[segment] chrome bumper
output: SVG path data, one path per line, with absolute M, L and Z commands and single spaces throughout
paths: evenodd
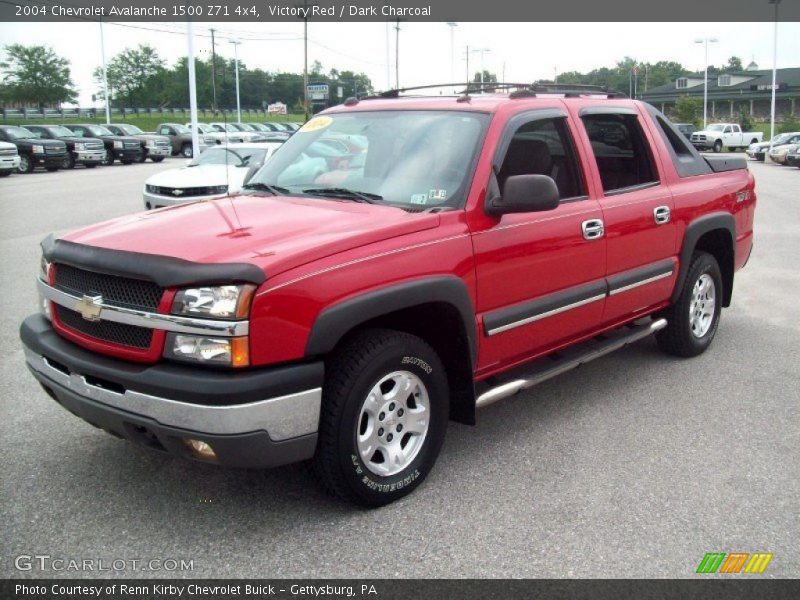
M 274 442 L 316 433 L 320 412 L 322 389 L 318 388 L 287 395 L 239 405 L 217 406 L 193 404 L 150 395 L 128 389 L 119 392 L 95 385 L 80 374 L 67 372 L 50 364 L 49 360 L 26 347 L 24 351 L 27 364 L 37 379 L 45 385 L 57 385 L 82 398 L 87 399 L 155 421 L 164 426 L 189 430 L 212 435 L 229 435 L 261 431 L 266 431 Z
M 85 151 L 75 151 L 77 162 L 100 162 L 106 159 L 106 150 L 92 150 L 88 151 L 84 150 Z
M 148 156 L 162 156 L 166 157 L 171 155 L 171 147 L 155 147 L 145 146 L 146 150 L 147 150 Z
M 19 156 L 5 157 L 0 157 L 0 168 L 5 170 L 6 169 L 15 169 L 19 168 L 20 160 Z

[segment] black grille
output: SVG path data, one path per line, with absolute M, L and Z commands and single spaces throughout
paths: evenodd
M 108 342 L 139 349 L 146 349 L 150 347 L 153 333 L 152 329 L 145 328 L 108 321 L 89 321 L 83 318 L 81 314 L 61 306 L 55 306 L 57 316 L 63 325 L 91 337 Z
M 56 267 L 55 284 L 56 288 L 72 295 L 79 296 L 88 295 L 92 296 L 101 295 L 105 304 L 155 312 L 160 302 L 163 294 L 163 289 L 153 282 L 121 277 L 88 271 L 59 263 Z
M 201 196 L 218 195 L 225 192 L 224 186 L 212 186 L 198 187 L 178 188 L 159 186 L 147 185 L 147 191 L 154 194 L 170 197 L 179 198 L 187 198 Z

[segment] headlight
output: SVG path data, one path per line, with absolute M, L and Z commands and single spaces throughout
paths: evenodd
M 43 280 L 44 282 L 49 283 L 49 276 L 51 265 L 42 255 L 40 262 L 39 278 Z M 39 294 L 39 308 L 41 312 L 47 319 L 51 320 L 50 301 Z
M 245 318 L 249 315 L 251 300 L 256 286 L 250 285 L 229 285 L 227 286 L 201 287 L 180 290 L 176 295 L 173 302 L 171 312 L 177 315 L 194 316 L 215 319 L 232 320 Z
M 232 338 L 216 338 L 171 333 L 167 335 L 164 356 L 176 360 L 224 366 L 244 367 L 249 365 L 249 340 L 248 336 Z
M 219 186 L 211 186 L 208 188 L 209 194 L 226 194 L 228 191 L 228 186 L 226 185 L 223 185 Z
M 123 142 L 119 140 L 114 140 L 113 143 L 113 147 L 119 149 L 123 148 L 124 146 Z
M 145 145 L 148 147 L 155 147 L 156 145 L 156 141 L 153 139 L 148 139 L 145 141 Z
M 75 151 L 81 151 L 85 150 L 85 144 L 83 143 L 75 143 L 75 145 L 74 147 Z
M 32 152 L 36 154 L 43 154 L 44 152 L 44 147 L 41 145 L 33 145 L 32 148 Z

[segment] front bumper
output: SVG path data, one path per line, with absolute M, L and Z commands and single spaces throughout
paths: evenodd
M 83 163 L 99 163 L 106 159 L 106 150 L 84 150 L 74 152 L 76 162 Z
M 197 201 L 206 201 L 225 197 L 227 194 L 218 194 L 206 196 L 191 196 L 187 197 L 181 196 L 166 196 L 150 193 L 152 192 L 143 191 L 143 199 L 146 210 L 184 204 Z
M 167 157 L 172 155 L 171 146 L 161 147 L 157 147 L 145 146 L 146 151 L 148 157 L 156 156 L 160 156 Z
M 786 153 L 778 154 L 770 153 L 769 156 L 770 160 L 776 163 L 781 164 L 785 164 L 787 160 L 787 155 Z
M 141 146 L 137 149 L 119 149 L 115 148 L 113 151 L 113 155 L 115 159 L 121 160 L 129 160 L 134 162 L 141 159 L 142 153 Z
M 214 463 L 232 467 L 267 468 L 308 459 L 315 453 L 324 373 L 322 362 L 236 372 L 212 370 L 167 363 L 142 366 L 91 353 L 61 338 L 43 315 L 32 315 L 23 322 L 20 332 L 28 368 L 50 396 L 66 409 L 93 425 L 134 443 L 188 458 L 196 458 L 184 441 L 189 439 L 207 442 L 217 454 Z
M 20 159 L 18 155 L 16 156 L 6 156 L 0 157 L 0 170 L 15 170 L 19 167 Z
M 765 157 L 765 151 L 759 150 L 751 150 L 747 149 L 746 153 L 749 158 L 754 159 L 760 161 L 764 161 Z
M 792 166 L 800 166 L 800 155 L 787 155 L 786 160 L 786 164 Z
M 66 150 L 65 152 L 49 154 L 31 154 L 30 159 L 34 165 L 41 165 L 47 167 L 62 167 L 64 164 L 68 156 Z

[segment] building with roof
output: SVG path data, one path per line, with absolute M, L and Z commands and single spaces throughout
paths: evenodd
M 745 71 L 737 72 L 709 74 L 708 83 L 708 110 L 709 120 L 732 120 L 743 111 L 757 121 L 769 119 L 771 102 L 772 70 L 762 70 L 752 61 Z M 688 73 L 678 78 L 674 82 L 650 89 L 641 94 L 641 99 L 657 107 L 668 115 L 679 97 L 684 96 L 698 97 L 702 102 L 704 91 L 704 73 Z M 780 121 L 800 115 L 800 67 L 777 69 L 776 86 L 776 120 Z

